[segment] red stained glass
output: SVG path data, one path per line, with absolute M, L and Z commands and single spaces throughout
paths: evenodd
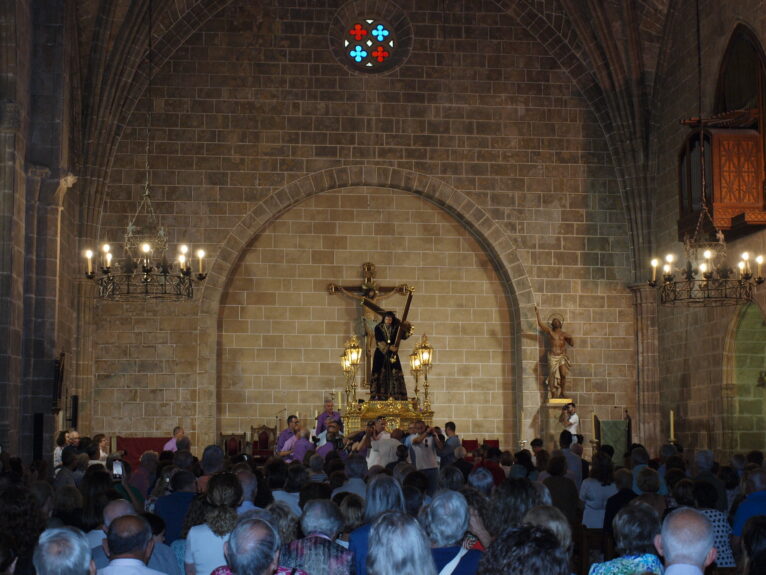
M 383 46 L 379 46 L 371 53 L 372 57 L 376 59 L 378 62 L 382 62 L 390 56 L 389 52 L 384 50 Z
M 368 34 L 367 30 L 363 28 L 361 24 L 357 23 L 350 31 L 349 29 L 349 34 L 355 38 L 355 40 L 359 41 Z

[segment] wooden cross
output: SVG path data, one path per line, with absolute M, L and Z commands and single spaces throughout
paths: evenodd
M 342 295 L 358 303 L 362 309 L 360 318 L 364 333 L 358 332 L 357 335 L 364 338 L 365 342 L 364 348 L 366 360 L 363 385 L 369 387 L 372 365 L 372 355 L 375 344 L 374 328 L 376 323 L 375 314 L 382 316 L 386 311 L 378 305 L 379 302 L 395 294 L 404 295 L 410 294 L 411 288 L 406 284 L 401 284 L 394 286 L 379 286 L 375 280 L 376 274 L 376 267 L 372 262 L 367 262 L 362 265 L 362 284 L 353 286 L 330 283 L 327 288 L 329 294 L 333 295 L 337 294 Z

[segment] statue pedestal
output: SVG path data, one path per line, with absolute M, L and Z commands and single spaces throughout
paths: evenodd
M 367 422 L 382 416 L 386 418 L 386 430 L 390 432 L 397 428 L 405 429 L 411 423 L 418 420 L 423 420 L 427 426 L 432 426 L 433 410 L 424 410 L 416 398 L 405 400 L 396 400 L 390 398 L 385 401 L 368 401 L 362 404 L 349 406 L 342 415 L 345 430 L 347 435 L 363 429 Z

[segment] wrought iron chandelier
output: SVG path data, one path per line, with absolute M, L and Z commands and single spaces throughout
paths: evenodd
M 196 251 L 196 274 L 192 269 L 192 254 L 188 245 L 183 244 L 179 246 L 175 265 L 167 260 L 168 242 L 167 234 L 154 209 L 151 199 L 151 171 L 149 161 L 152 120 L 151 100 L 152 88 L 152 4 L 150 0 L 148 10 L 148 51 L 147 55 L 148 75 L 147 96 L 150 102 L 148 114 L 145 150 L 145 177 L 144 190 L 135 212 L 128 222 L 123 241 L 121 257 L 116 257 L 111 245 L 106 241 L 101 245 L 98 256 L 89 248 L 85 253 L 87 266 L 86 277 L 97 282 L 99 298 L 114 300 L 145 300 L 150 299 L 181 300 L 192 298 L 195 283 L 206 280 L 205 263 L 205 252 L 202 248 Z M 98 276 L 94 269 L 97 265 L 100 272 Z
M 742 253 L 735 269 L 728 264 L 724 232 L 716 226 L 710 213 L 706 185 L 704 121 L 702 114 L 702 63 L 699 0 L 696 1 L 696 23 L 698 70 L 699 153 L 700 165 L 700 212 L 693 236 L 684 238 L 685 263 L 680 267 L 674 254 L 670 253 L 665 256 L 662 266 L 661 281 L 658 282 L 658 268 L 661 262 L 656 258 L 651 260 L 652 273 L 649 283 L 650 287 L 659 287 L 661 304 L 669 305 L 716 307 L 742 304 L 752 300 L 756 286 L 764 282 L 762 273 L 763 255 L 754 257 L 747 252 Z M 755 273 L 751 261 L 755 262 Z

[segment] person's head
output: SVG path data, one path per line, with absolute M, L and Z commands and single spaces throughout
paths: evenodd
M 550 455 L 547 450 L 543 449 L 539 449 L 535 454 L 535 466 L 538 471 L 546 471 L 550 460 Z
M 655 493 L 659 492 L 660 486 L 660 480 L 658 472 L 648 467 L 645 467 L 640 470 L 636 479 L 637 486 L 643 493 Z
M 633 476 L 631 472 L 624 468 L 622 468 L 617 470 L 614 474 L 614 480 L 615 484 L 618 489 L 631 489 L 633 482 Z
M 178 451 L 186 451 L 191 452 L 191 438 L 185 435 L 176 441 L 176 446 Z
M 595 479 L 605 486 L 611 484 L 614 480 L 612 459 L 605 453 L 598 452 L 593 456 L 590 471 L 590 477 Z
M 572 442 L 572 436 L 571 432 L 567 430 L 563 430 L 560 434 L 559 439 L 559 446 L 563 449 L 567 449 L 571 446 Z
M 302 465 L 296 462 L 289 464 L 288 466 L 287 475 L 287 481 L 285 485 L 285 490 L 289 492 L 299 492 L 309 481 L 309 477 L 308 470 Z
M 33 562 L 37 575 L 95 575 L 95 565 L 91 560 L 91 549 L 87 539 L 81 531 L 68 527 L 46 529 L 40 536 L 38 543 L 33 555 Z
M 678 454 L 678 451 L 674 444 L 670 443 L 662 445 L 659 453 L 660 459 L 663 463 L 667 461 L 668 458 Z
M 466 457 L 467 453 L 466 448 L 461 445 L 456 448 L 453 453 L 457 461 L 458 460 L 463 459 Z
M 397 575 L 415 573 L 419 575 L 436 575 L 436 570 L 427 536 L 416 519 L 400 511 L 390 511 L 382 514 L 373 522 L 370 532 L 369 540 L 375 543 L 370 546 L 366 564 L 369 575 Z
M 445 434 L 450 437 L 456 434 L 456 424 L 452 421 L 450 421 L 445 424 Z
M 544 443 L 542 439 L 540 438 L 534 438 L 530 443 L 530 448 L 531 446 L 533 452 L 535 453 L 541 449 L 543 448 Z
M 181 469 L 174 473 L 170 479 L 170 487 L 173 492 L 197 492 L 197 478 L 192 472 L 184 469 Z
M 91 442 L 98 447 L 100 451 L 106 452 L 109 447 L 109 441 L 108 437 L 104 434 L 95 434 Z
M 576 413 L 576 405 L 574 402 L 570 402 L 566 407 L 567 413 L 571 415 L 575 413 Z
M 686 506 L 691 507 L 695 505 L 695 482 L 687 478 L 684 478 L 675 483 L 672 489 L 672 496 L 678 506 Z
M 109 502 L 105 507 L 103 511 L 103 522 L 104 530 L 106 531 L 114 520 L 127 515 L 131 515 L 136 513 L 135 509 L 131 503 L 123 499 L 118 499 Z
M 272 458 L 265 464 L 264 469 L 269 488 L 273 490 L 279 490 L 283 489 L 287 480 L 288 465 L 282 458 Z
M 70 429 L 67 435 L 67 444 L 75 447 L 78 447 L 80 442 L 80 436 L 79 432 L 75 429 Z
M 373 427 L 376 434 L 378 434 L 384 431 L 386 426 L 386 420 L 384 416 L 378 416 L 374 421 Z
M 305 504 L 300 521 L 301 528 L 305 536 L 315 534 L 319 534 L 334 539 L 344 526 L 344 521 L 343 516 L 338 506 L 328 499 L 314 499 Z
M 742 536 L 742 544 L 744 573 L 748 575 L 754 575 L 766 572 L 766 516 L 760 515 L 749 518 L 743 527 Z
M 223 536 L 229 533 L 233 529 L 237 519 L 236 509 L 242 501 L 243 497 L 242 487 L 238 479 L 233 473 L 221 472 L 210 477 L 206 494 L 206 500 L 208 507 L 205 517 L 206 523 L 216 535 Z
M 468 478 L 468 484 L 479 491 L 486 496 L 490 496 L 494 487 L 493 477 L 490 471 L 483 467 L 478 467 L 470 472 Z
M 668 489 L 672 491 L 676 484 L 680 481 L 687 478 L 685 472 L 679 469 L 667 469 L 665 475 L 665 482 Z
M 364 500 L 359 496 L 353 493 L 343 493 L 339 507 L 344 520 L 343 532 L 349 533 L 358 527 L 362 524 L 364 509 Z
M 553 318 L 551 322 L 551 326 L 555 332 L 555 330 L 557 330 L 561 329 L 562 325 L 562 321 L 558 318 Z
M 556 455 L 550 459 L 547 470 L 550 475 L 556 477 L 562 477 L 566 474 L 568 465 L 566 458 L 562 455 Z
M 621 555 L 637 555 L 655 552 L 654 539 L 660 530 L 659 518 L 656 511 L 648 505 L 643 503 L 634 503 L 623 507 L 614 518 L 612 525 L 616 547 Z
M 283 545 L 287 545 L 296 539 L 298 531 L 298 519 L 291 510 L 287 503 L 280 501 L 276 501 L 268 505 L 267 510 L 271 517 L 271 522 L 276 529 Z
M 366 488 L 366 504 L 364 518 L 365 523 L 372 521 L 387 511 L 397 511 L 404 512 L 405 508 L 402 490 L 398 482 L 392 477 L 380 474 L 371 479 Z
M 247 516 L 238 522 L 224 546 L 224 554 L 231 571 L 237 575 L 262 575 L 274 573 L 278 565 L 281 540 L 278 532 L 271 523 L 261 518 Z
M 708 472 L 712 470 L 714 462 L 714 456 L 712 450 L 699 450 L 695 452 L 694 460 L 695 466 L 698 472 Z
M 191 471 L 194 464 L 194 457 L 188 449 L 180 449 L 173 454 L 173 465 L 179 469 Z M 187 438 L 181 438 L 185 440 L 189 438 Z
M 752 450 L 746 454 L 745 458 L 747 463 L 752 463 L 760 467 L 764 466 L 763 465 L 764 459 L 764 455 L 762 451 L 758 450 Z
M 309 468 L 311 472 L 315 474 L 322 473 L 325 465 L 325 460 L 323 456 L 318 454 L 315 454 L 310 457 L 309 462 Z
M 468 505 L 464 496 L 456 491 L 445 490 L 439 492 L 432 498 L 431 502 L 420 511 L 419 519 L 434 547 L 446 547 L 459 544 L 468 528 L 469 514 Z
M 345 473 L 347 478 L 354 478 L 363 479 L 368 471 L 366 459 L 357 454 L 355 454 L 348 457 L 345 462 Z
M 462 472 L 457 468 L 451 465 L 448 465 L 440 470 L 439 475 L 439 488 L 444 489 L 449 489 L 459 491 L 465 484 L 465 478 Z
M 693 494 L 694 500 L 698 509 L 715 509 L 717 502 L 717 491 L 714 485 L 707 481 L 702 480 L 694 481 L 693 488 Z
M 384 314 L 383 318 L 383 322 L 387 325 L 391 325 L 394 321 L 395 317 L 394 313 L 389 311 Z
M 334 403 L 333 399 L 329 398 L 325 398 L 324 403 L 324 411 L 329 414 L 332 414 L 334 411 Z
M 749 472 L 746 477 L 745 485 L 745 489 L 748 494 L 766 489 L 766 470 L 762 469 L 756 469 Z
M 507 527 L 520 525 L 523 518 L 527 511 L 539 503 L 539 493 L 528 478 L 514 478 L 503 481 L 493 492 L 490 502 L 490 511 L 488 529 L 492 534 L 497 536 Z
M 568 520 L 561 510 L 551 505 L 539 505 L 530 509 L 523 518 L 523 524 L 535 526 L 548 529 L 554 534 L 562 547 L 567 553 L 571 553 L 573 548 L 572 543 L 572 529 Z
M 108 529 L 104 547 L 111 561 L 116 558 L 131 558 L 138 559 L 146 563 L 151 555 L 154 545 L 150 524 L 143 518 L 137 515 L 124 515 L 113 520 Z
M 646 449 L 641 446 L 637 446 L 632 449 L 630 453 L 631 467 L 635 467 L 639 465 L 647 465 L 649 461 L 649 455 Z
M 158 465 L 159 461 L 159 455 L 156 451 L 148 450 L 143 453 L 140 458 L 140 464 L 145 468 L 151 471 L 155 471 Z
M 303 509 L 305 509 L 305 505 L 310 501 L 326 499 L 330 499 L 332 494 L 332 490 L 328 484 L 324 482 L 308 482 L 300 491 L 298 505 Z
M 173 428 L 172 435 L 176 440 L 176 441 L 184 437 L 185 433 L 184 429 L 180 426 L 177 426 Z
M 726 489 L 729 490 L 737 489 L 740 483 L 740 477 L 737 471 L 734 467 L 730 466 L 722 466 L 719 470 L 718 474 L 718 478 L 723 482 Z
M 716 550 L 714 546 L 714 534 L 711 522 L 699 511 L 686 507 L 681 507 L 668 514 L 663 522 L 661 532 L 655 539 L 656 550 L 665 558 L 666 567 L 675 564 L 689 564 L 697 566 L 702 571 L 716 559 Z
M 253 502 L 257 492 L 258 483 L 255 475 L 250 469 L 240 469 L 236 472 L 236 476 L 239 481 L 242 488 L 243 497 L 243 501 Z
M 551 530 L 531 525 L 526 525 L 519 527 L 508 527 L 495 539 L 484 554 L 479 564 L 478 573 L 485 575 L 566 575 L 569 571 L 569 555 Z
M 300 422 L 299 418 L 295 415 L 290 415 L 287 419 L 287 428 L 294 432 L 298 430 L 300 427 Z
M 56 446 L 63 448 L 67 443 L 68 430 L 61 430 L 56 433 L 55 442 Z
M 211 475 L 220 471 L 223 470 L 225 457 L 223 450 L 219 445 L 208 445 L 204 450 L 200 464 L 205 475 Z
M 327 438 L 334 438 L 338 436 L 340 431 L 340 427 L 338 421 L 334 419 L 330 419 L 326 422 L 327 434 Z

